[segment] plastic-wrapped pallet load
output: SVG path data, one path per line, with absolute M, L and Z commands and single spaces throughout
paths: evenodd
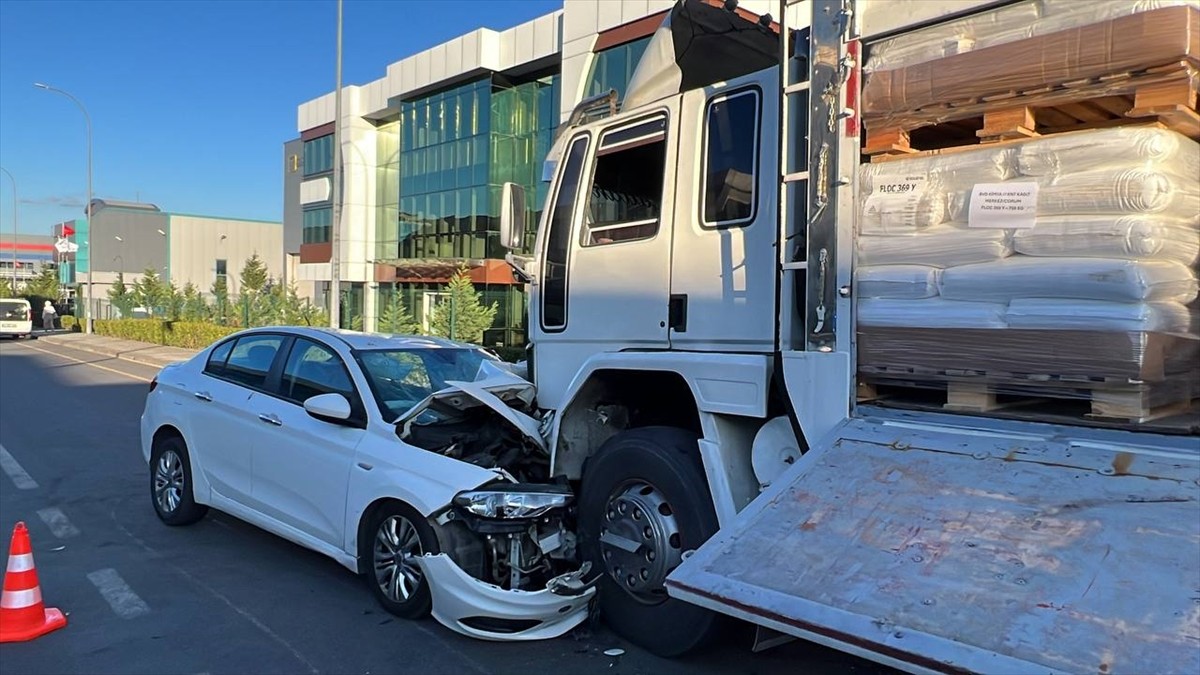
M 1197 6 L 1197 0 L 1027 0 L 986 12 L 883 40 L 873 45 L 863 69 L 868 73 L 906 67 L 961 53 L 1010 43 L 1036 36 L 1058 32 L 1085 23 L 1097 22 L 1172 6 Z M 872 4 L 883 4 L 891 0 L 871 0 Z
M 1147 407 L 1128 416 L 1135 422 L 1153 417 L 1148 407 L 1191 400 L 1200 381 L 1200 322 L 1196 263 L 1200 248 L 1200 146 L 1177 133 L 1151 128 L 1081 132 L 921 158 L 921 168 L 935 168 L 943 175 L 971 176 L 965 167 L 1006 166 L 1011 158 L 1017 171 L 974 185 L 928 180 L 922 199 L 931 204 L 944 196 L 947 209 L 941 222 L 887 236 L 865 224 L 869 217 L 881 222 L 893 216 L 875 199 L 876 215 L 861 214 L 859 245 L 859 361 L 862 372 L 883 384 L 903 375 L 909 385 L 952 387 L 966 377 L 996 393 L 1088 398 L 1097 388 L 1112 387 Z M 916 161 L 900 159 L 864 168 L 874 186 L 915 171 Z M 939 268 L 937 295 L 920 290 L 919 269 Z M 998 204 L 997 212 L 981 218 L 980 211 Z

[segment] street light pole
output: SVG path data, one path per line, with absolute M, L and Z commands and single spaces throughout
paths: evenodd
M 332 182 L 331 227 L 330 241 L 331 245 L 330 320 L 332 328 L 340 328 L 341 284 L 340 235 L 342 208 L 342 154 L 341 150 L 342 102 L 341 90 L 342 86 L 342 47 L 343 1 L 337 1 L 336 63 L 335 86 L 335 114 L 333 138 L 334 149 Z
M 77 105 L 84 116 L 87 129 L 87 191 L 85 212 L 87 221 L 87 234 L 83 245 L 88 247 L 88 267 L 86 279 L 85 312 L 86 319 L 85 326 L 85 333 L 89 334 L 93 333 L 92 271 L 94 266 L 93 253 L 90 247 L 90 243 L 93 227 L 92 180 L 93 176 L 92 159 L 92 125 L 90 117 L 86 109 L 80 101 L 70 93 L 43 83 L 34 83 L 35 87 L 60 94 L 68 98 Z
M 12 253 L 12 270 L 11 291 L 14 297 L 16 297 L 17 291 L 17 239 L 18 229 L 17 225 L 18 211 L 18 200 L 15 179 L 7 169 L 0 167 L 0 171 L 7 175 L 12 185 L 13 201 L 13 230 Z

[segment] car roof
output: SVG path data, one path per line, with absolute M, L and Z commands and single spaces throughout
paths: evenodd
M 325 340 L 332 338 L 339 340 L 355 350 L 400 349 L 445 349 L 449 348 L 470 349 L 482 349 L 477 345 L 455 341 L 439 337 L 401 335 L 382 333 L 369 333 L 339 329 L 296 326 L 280 326 L 249 330 L 245 333 L 262 332 L 285 333 Z
M 24 298 L 0 298 L 0 301 L 7 302 L 11 302 L 20 303 L 26 305 L 30 305 L 29 301 Z

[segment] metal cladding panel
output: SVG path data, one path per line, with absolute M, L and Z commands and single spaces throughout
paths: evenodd
M 974 422 L 973 418 L 881 412 L 849 421 L 826 442 L 817 445 L 729 525 L 680 566 L 667 581 L 670 594 L 698 604 L 913 670 L 1007 673 L 1200 673 L 1200 438 L 1170 438 L 1033 424 Z

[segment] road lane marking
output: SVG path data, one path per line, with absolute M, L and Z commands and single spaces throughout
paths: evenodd
M 287 650 L 300 662 L 306 666 L 311 675 L 319 675 L 319 671 L 316 666 L 286 640 L 279 635 L 248 611 L 239 606 L 222 594 L 182 568 L 163 559 L 161 563 L 168 567 L 194 585 L 220 601 L 250 623 L 268 637 Z M 115 511 L 110 511 L 109 515 L 116 528 L 132 540 L 141 548 L 155 558 L 162 559 L 162 554 L 126 528 L 117 517 Z M 481 670 L 481 674 L 489 671 Z
M 18 489 L 28 490 L 37 488 L 38 484 L 21 466 L 13 456 L 0 444 L 0 467 L 10 478 L 14 483 Z
M 108 367 L 89 361 L 82 360 L 52 351 L 43 349 L 23 343 L 22 347 L 77 363 L 90 366 L 95 368 L 127 377 L 143 382 L 150 382 L 151 379 L 132 374 L 127 372 Z
M 87 577 L 99 591 L 117 615 L 124 619 L 131 619 L 150 613 L 150 608 L 126 583 L 114 569 L 107 568 L 89 573 Z
M 80 531 L 72 524 L 64 513 L 58 508 L 51 507 L 43 509 L 37 511 L 38 516 L 45 522 L 55 536 L 61 539 L 79 535 Z

